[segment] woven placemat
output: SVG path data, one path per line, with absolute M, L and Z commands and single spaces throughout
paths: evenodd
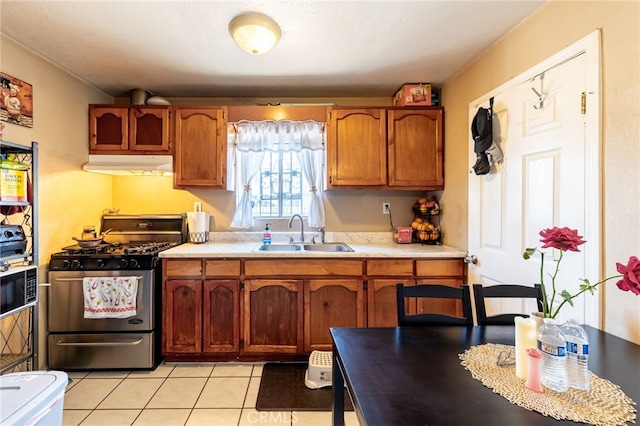
M 572 388 L 566 392 L 560 393 L 544 387 L 544 393 L 538 393 L 528 389 L 524 385 L 524 381 L 516 376 L 514 365 L 497 366 L 496 362 L 501 351 L 515 350 L 513 346 L 490 343 L 472 347 L 459 356 L 462 365 L 469 370 L 474 378 L 480 381 L 486 386 L 512 403 L 531 411 L 535 411 L 558 420 L 568 420 L 596 425 L 623 425 L 629 422 L 635 423 L 636 415 L 635 402 L 630 398 L 616 385 L 589 372 L 590 378 L 590 391 L 577 390 Z

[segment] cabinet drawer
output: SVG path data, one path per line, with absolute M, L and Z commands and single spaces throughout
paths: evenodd
M 363 272 L 362 260 L 332 260 L 316 259 L 274 260 L 261 259 L 257 260 L 245 260 L 245 276 L 279 276 L 292 275 L 297 277 L 304 276 L 361 276 Z
M 205 277 L 215 277 L 228 276 L 237 278 L 240 274 L 240 260 L 205 260 Z
M 165 276 L 169 277 L 182 276 L 202 276 L 203 269 L 202 268 L 202 261 L 199 259 L 195 259 L 191 260 L 164 260 L 164 272 Z
M 416 276 L 447 276 L 460 277 L 464 276 L 464 263 L 462 259 L 432 259 L 428 260 L 416 260 Z
M 372 276 L 411 276 L 413 273 L 413 260 L 409 259 L 376 259 L 367 261 L 367 275 Z

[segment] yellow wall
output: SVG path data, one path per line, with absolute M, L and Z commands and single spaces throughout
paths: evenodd
M 615 262 L 626 263 L 630 255 L 640 256 L 640 182 L 638 171 L 640 160 L 640 24 L 640 3 L 636 1 L 623 2 L 603 1 L 557 1 L 551 0 L 480 56 L 462 72 L 447 82 L 443 88 L 443 103 L 446 108 L 445 132 L 446 136 L 446 156 L 445 173 L 447 185 L 442 204 L 447 205 L 447 222 L 459 224 L 448 228 L 448 243 L 462 247 L 467 245 L 467 181 L 469 174 L 468 154 L 470 149 L 468 109 L 471 102 L 589 34 L 599 27 L 602 35 L 603 175 L 603 258 L 606 276 L 617 275 Z M 618 290 L 612 282 L 601 291 L 604 315 L 602 329 L 640 344 L 640 297 Z
M 113 99 L 3 36 L 0 45 L 1 71 L 31 84 L 33 88 L 34 125 L 31 129 L 7 122 L 3 139 L 25 145 L 35 140 L 39 145 L 39 231 L 40 265 L 47 265 L 52 252 L 60 251 L 62 247 L 74 244 L 71 236 L 80 236 L 84 224 L 98 224 L 102 208 L 111 205 L 112 192 L 111 177 L 84 172 L 81 167 L 87 161 L 88 151 L 88 130 L 87 103 L 110 103 Z M 41 273 L 40 282 L 47 281 L 46 275 Z

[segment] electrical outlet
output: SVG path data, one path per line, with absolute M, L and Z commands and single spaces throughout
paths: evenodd
M 388 202 L 383 202 L 383 214 L 390 214 L 390 203 Z

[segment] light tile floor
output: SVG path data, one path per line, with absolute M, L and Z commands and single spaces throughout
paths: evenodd
M 162 364 L 153 371 L 124 371 L 68 372 L 72 381 L 65 390 L 63 425 L 106 425 L 110 426 L 143 425 L 160 426 L 164 425 L 249 426 L 287 425 L 292 426 L 318 426 L 331 425 L 331 412 L 265 412 L 256 411 L 255 407 L 263 365 L 262 363 L 208 363 L 204 364 Z M 344 423 L 348 426 L 359 426 L 358 420 L 353 412 L 346 412 Z

